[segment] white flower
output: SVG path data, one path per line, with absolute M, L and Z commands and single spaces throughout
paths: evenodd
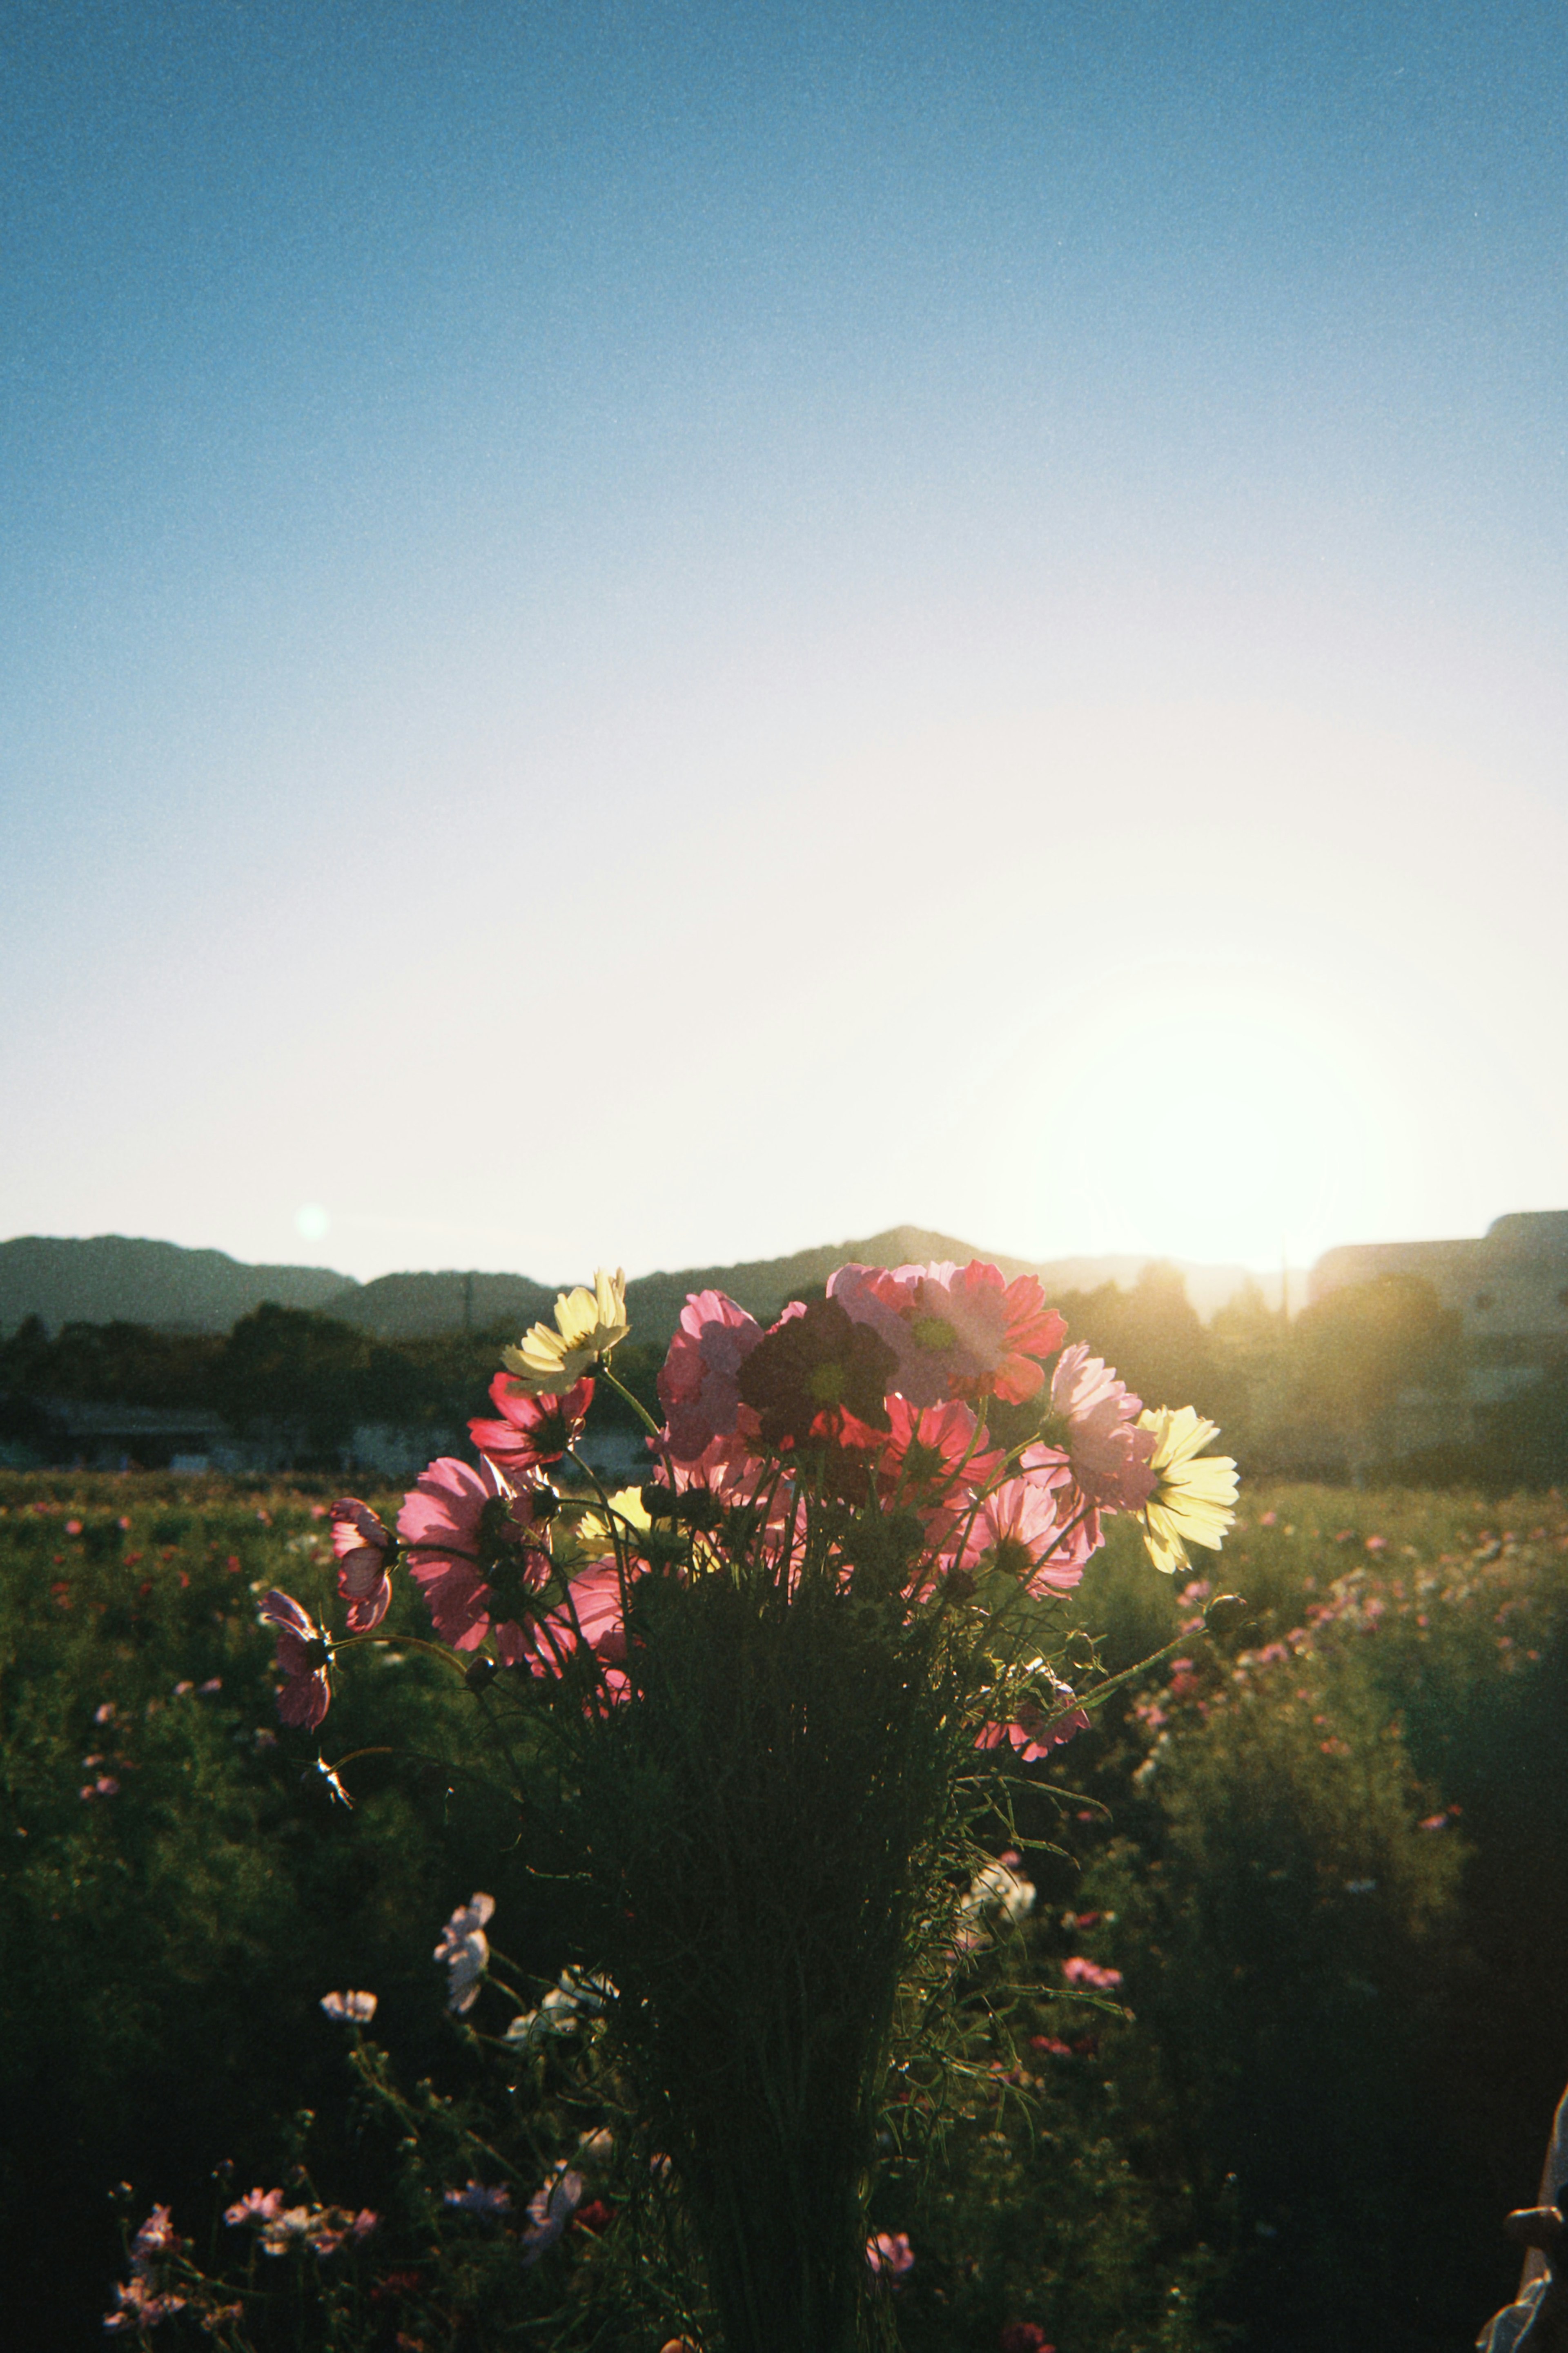
M 451 2010 L 461 2015 L 473 2006 L 490 1956 L 484 1927 L 494 1913 L 494 1899 L 487 1894 L 476 1893 L 468 1904 L 453 1912 L 432 1957 L 447 1964 L 449 1973 L 447 2001 Z
M 528 2211 L 531 2225 L 521 2239 L 523 2265 L 531 2265 L 561 2237 L 582 2199 L 584 2184 L 584 2175 L 567 2167 L 563 2159 L 542 2188 L 530 2200 Z
M 373 1992 L 363 1990 L 349 1990 L 345 1992 L 333 1991 L 321 1998 L 320 2005 L 328 2017 L 338 2022 L 367 2023 L 374 2019 L 378 2004 L 378 1997 Z

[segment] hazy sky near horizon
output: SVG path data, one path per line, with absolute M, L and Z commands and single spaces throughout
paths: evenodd
M 913 1220 L 1023 1256 L 1124 1250 L 1270 1265 L 1348 1240 L 1476 1232 L 1505 1209 L 1568 1206 L 1568 24 L 1559 0 L 1341 6 L 1325 0 L 881 0 L 875 5 L 573 0 L 14 0 L 0 28 L 0 749 L 5 918 L 0 941 L 0 1233 L 139 1233 L 352 1271 L 467 1265 L 565 1275 L 758 1256 Z

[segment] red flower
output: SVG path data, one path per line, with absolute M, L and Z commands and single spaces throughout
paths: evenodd
M 324 1719 L 332 1695 L 327 1669 L 331 1655 L 330 1644 L 305 1610 L 289 1596 L 275 1588 L 267 1594 L 259 1608 L 260 1620 L 272 1626 L 277 1632 L 277 1662 L 286 1680 L 279 1697 L 279 1714 L 283 1722 L 313 1729 Z
M 1004 2327 L 999 2338 L 1000 2353 L 1055 2353 L 1055 2348 L 1047 2342 L 1043 2329 L 1033 2322 L 1016 2321 Z
M 558 1461 L 574 1445 L 583 1428 L 595 1389 L 593 1377 L 586 1375 L 563 1394 L 529 1394 L 504 1370 L 492 1379 L 489 1394 L 502 1419 L 496 1420 L 475 1419 L 469 1421 L 470 1437 L 476 1449 L 509 1475 L 519 1476 Z
M 351 1635 L 370 1631 L 380 1622 L 391 1602 L 391 1585 L 386 1572 L 395 1540 L 374 1512 L 357 1499 L 342 1498 L 331 1508 L 331 1538 L 338 1567 L 338 1592 L 347 1603 L 346 1622 Z

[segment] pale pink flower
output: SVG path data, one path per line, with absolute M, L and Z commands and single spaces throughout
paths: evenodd
M 480 1981 L 489 1965 L 489 1943 L 483 1930 L 494 1913 L 494 1899 L 489 1894 L 476 1893 L 467 1905 L 457 1908 L 444 1929 L 433 1957 L 448 1968 L 447 2007 L 459 2015 L 467 2012 L 478 1999 Z
M 970 1567 L 984 1560 L 1018 1578 L 1035 1598 L 1068 1592 L 1080 1582 L 1086 1563 L 1101 1540 L 1097 1514 L 1081 1498 L 1072 1478 L 1068 1459 L 1055 1450 L 1037 1445 L 1024 1453 L 1017 1474 L 984 1498 L 970 1527 L 962 1564 Z
M 237 2226 L 248 2222 L 263 2224 L 275 2221 L 284 2211 L 284 2194 L 280 2188 L 263 2192 L 258 2186 L 225 2211 L 224 2220 L 228 2225 Z
M 371 1631 L 385 1614 L 391 1599 L 391 1587 L 387 1570 L 395 1540 L 374 1510 L 355 1498 L 342 1498 L 331 1507 L 331 1540 L 337 1565 L 339 1596 L 347 1602 L 346 1623 L 351 1635 Z
M 1110 1991 L 1123 1984 L 1122 1972 L 1100 1965 L 1084 1957 L 1077 1956 L 1063 1960 L 1061 1966 L 1064 1978 L 1070 1986 L 1091 1991 Z
M 522 1657 L 526 1640 L 516 1617 L 492 1612 L 492 1585 L 509 1586 L 516 1606 L 526 1609 L 528 1597 L 549 1580 L 549 1558 L 525 1539 L 534 1517 L 526 1489 L 514 1492 L 487 1461 L 476 1470 L 454 1458 L 439 1458 L 429 1465 L 405 1498 L 396 1526 L 406 1547 L 409 1570 L 426 1596 L 438 1636 L 459 1651 L 476 1650 L 492 1630 L 500 1663 L 512 1666 Z
M 907 2234 L 881 2232 L 868 2238 L 866 2243 L 866 2260 L 872 2275 L 896 2281 L 905 2276 L 913 2266 L 915 2258 Z
M 1110 1510 L 1138 1510 L 1159 1483 L 1150 1466 L 1155 1447 L 1155 1432 L 1137 1426 L 1142 1399 L 1130 1392 L 1114 1373 L 1081 1342 L 1063 1350 L 1052 1375 L 1051 1409 L 1068 1423 L 1068 1444 L 1075 1482 L 1088 1503 Z
M 748 1422 L 747 1435 L 756 1436 L 757 1416 L 742 1406 L 738 1381 L 739 1368 L 763 1335 L 759 1323 L 725 1294 L 711 1289 L 689 1296 L 658 1379 L 658 1394 L 667 1414 L 666 1446 L 673 1459 L 690 1465 L 717 1440 L 729 1440 Z
M 116 1704 L 111 1701 L 103 1702 L 95 1709 L 92 1720 L 96 1725 L 104 1725 L 111 1722 L 117 1714 Z
M 160 2293 L 148 2276 L 137 2271 L 126 2284 L 116 2284 L 117 2308 L 103 2317 L 106 2334 L 133 2329 L 142 2333 L 184 2309 L 186 2299 L 173 2294 Z
M 531 2265 L 562 2236 L 582 2200 L 585 2184 L 583 2174 L 561 2162 L 529 2203 L 530 2226 L 521 2239 L 523 2265 Z
M 279 1714 L 283 1722 L 315 1729 L 327 1714 L 331 1695 L 328 1672 L 331 1647 L 306 1611 L 288 1595 L 273 1588 L 265 1597 L 258 1612 L 262 1622 L 273 1626 L 277 1635 L 277 1662 L 285 1679 L 279 1699 Z
M 525 1639 L 530 1665 L 536 1674 L 559 1674 L 563 1662 L 583 1642 L 607 1672 L 605 1681 L 618 1696 L 625 1693 L 626 1676 L 616 1672 L 623 1667 L 626 1653 L 620 1572 L 616 1559 L 612 1556 L 591 1564 L 570 1578 L 569 1599 L 546 1613 L 531 1627 Z
M 491 1381 L 489 1394 L 500 1418 L 497 1419 L 475 1419 L 468 1423 L 472 1444 L 507 1475 L 518 1478 L 561 1460 L 580 1434 L 595 1393 L 595 1378 L 586 1375 L 562 1394 L 533 1394 L 522 1388 L 514 1377 L 502 1370 Z
M 171 2211 L 167 2205 L 155 2205 L 138 2231 L 132 2244 L 132 2256 L 145 2259 L 174 2252 L 181 2242 L 172 2226 Z
M 374 2019 L 378 2004 L 378 1998 L 374 1992 L 352 1989 L 344 1992 L 331 1991 L 321 1999 L 320 2006 L 329 2018 L 337 2022 L 368 2023 Z

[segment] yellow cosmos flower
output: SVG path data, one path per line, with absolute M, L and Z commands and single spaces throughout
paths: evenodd
M 593 1292 L 582 1286 L 558 1295 L 554 1310 L 555 1326 L 536 1323 L 516 1345 L 502 1349 L 502 1362 L 522 1386 L 535 1394 L 563 1393 L 603 1355 L 624 1339 L 629 1327 L 626 1312 L 624 1271 L 611 1274 L 603 1268 L 596 1270 Z
M 1218 1427 L 1189 1408 L 1148 1409 L 1140 1416 L 1140 1427 L 1154 1433 L 1155 1445 L 1150 1466 L 1161 1482 L 1141 1513 L 1147 1546 L 1155 1568 L 1168 1574 L 1189 1566 L 1187 1542 L 1218 1550 L 1232 1524 L 1237 1490 L 1237 1466 L 1231 1458 L 1201 1455 L 1200 1450 L 1218 1435 Z
M 584 1547 L 601 1554 L 614 1543 L 616 1535 L 625 1535 L 628 1527 L 635 1535 L 647 1532 L 652 1525 L 651 1517 L 642 1500 L 640 1487 L 626 1487 L 611 1493 L 607 1500 L 613 1522 L 597 1504 L 581 1512 L 574 1534 Z

